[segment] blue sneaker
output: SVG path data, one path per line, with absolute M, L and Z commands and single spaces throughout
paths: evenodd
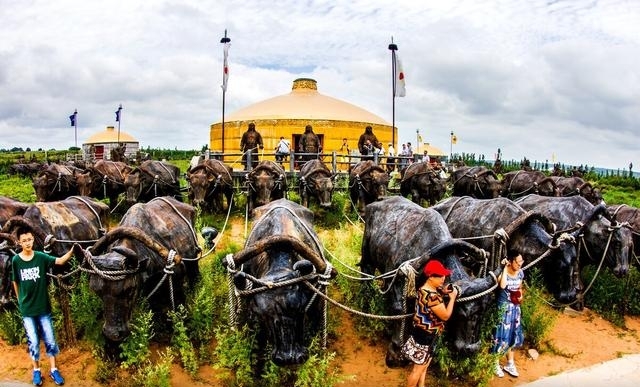
M 50 376 L 56 385 L 63 385 L 65 381 L 64 382 L 64 378 L 61 375 L 58 369 L 55 370 L 50 372 Z
M 34 370 L 33 373 L 33 380 L 32 378 L 33 385 L 37 386 L 41 386 L 42 384 L 42 380 L 41 371 L 39 370 Z

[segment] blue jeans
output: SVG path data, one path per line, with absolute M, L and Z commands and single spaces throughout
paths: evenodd
M 23 324 L 26 330 L 28 350 L 29 354 L 34 361 L 39 361 L 40 355 L 40 334 L 42 334 L 45 345 L 47 355 L 50 357 L 56 356 L 59 352 L 59 348 L 56 342 L 52 323 L 51 314 L 29 317 L 23 317 Z

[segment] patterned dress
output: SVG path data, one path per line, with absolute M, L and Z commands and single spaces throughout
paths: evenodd
M 417 364 L 423 364 L 428 361 L 434 352 L 436 340 L 442 333 L 444 329 L 444 321 L 439 318 L 431 309 L 444 301 L 440 293 L 420 288 L 418 294 L 415 313 L 413 319 L 413 327 L 412 334 L 404 345 L 402 349 L 403 354 L 410 360 Z
M 521 321 L 521 308 L 519 304 L 514 304 L 511 300 L 510 293 L 514 291 L 520 291 L 524 275 L 523 271 L 519 269 L 515 276 L 511 276 L 506 272 L 503 274 L 507 275 L 507 283 L 505 288 L 500 290 L 497 297 L 498 307 L 502 315 L 494 333 L 494 344 L 491 352 L 503 354 L 510 348 L 522 346 L 524 339 L 523 331 Z

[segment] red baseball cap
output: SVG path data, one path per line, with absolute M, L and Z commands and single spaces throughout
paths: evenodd
M 424 270 L 425 275 L 430 276 L 436 275 L 439 276 L 447 276 L 451 274 L 451 270 L 446 269 L 440 261 L 432 259 L 425 265 Z

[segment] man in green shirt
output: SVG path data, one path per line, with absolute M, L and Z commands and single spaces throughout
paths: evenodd
M 32 232 L 27 229 L 20 229 L 17 236 L 22 250 L 12 258 L 12 279 L 13 287 L 17 297 L 19 309 L 22 316 L 27 338 L 28 351 L 33 363 L 33 384 L 39 386 L 43 383 L 39 364 L 40 352 L 40 334 L 42 334 L 47 354 L 50 360 L 50 376 L 56 385 L 64 385 L 64 380 L 56 366 L 55 356 L 59 353 L 59 348 L 56 342 L 51 317 L 51 307 L 47 288 L 48 282 L 46 276 L 47 271 L 54 265 L 64 265 L 76 251 L 80 252 L 82 248 L 76 243 L 66 254 L 58 258 L 33 249 L 34 238 Z

